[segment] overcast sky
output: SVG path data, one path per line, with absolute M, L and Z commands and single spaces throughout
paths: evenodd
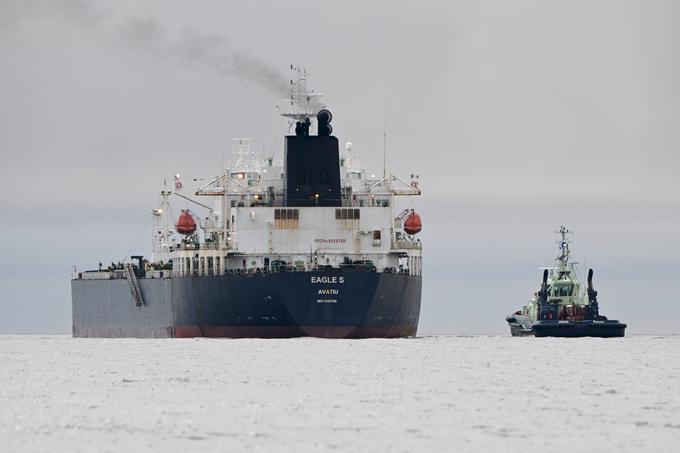
M 603 314 L 628 322 L 631 333 L 680 332 L 679 260 L 680 202 L 680 3 L 673 1 L 439 1 L 249 2 L 141 0 L 131 1 L 0 1 L 0 210 L 4 232 L 0 237 L 4 258 L 0 264 L 0 332 L 70 332 L 70 267 L 88 268 L 123 257 L 141 235 L 164 179 L 178 172 L 190 178 L 212 177 L 220 170 L 230 137 L 251 137 L 258 152 L 281 157 L 281 122 L 274 107 L 281 101 L 290 63 L 308 68 L 311 88 L 324 93 L 324 101 L 333 112 L 334 133 L 342 142 L 353 141 L 355 154 L 376 173 L 382 172 L 383 127 L 387 105 L 387 169 L 399 175 L 420 174 L 424 197 L 402 201 L 422 213 L 425 269 L 420 333 L 507 333 L 504 316 L 518 308 L 538 287 L 541 266 L 550 266 L 556 253 L 554 232 L 562 223 L 576 231 L 573 247 L 577 260 L 594 268 Z M 148 255 L 150 243 L 148 230 L 133 249 Z

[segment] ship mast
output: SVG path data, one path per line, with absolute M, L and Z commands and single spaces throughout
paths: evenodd
M 283 107 L 279 107 L 280 115 L 289 119 L 291 127 L 296 122 L 304 122 L 305 119 L 316 115 L 325 106 L 320 100 L 322 93 L 315 92 L 307 89 L 308 71 L 304 68 L 291 65 L 290 69 L 296 73 L 296 80 L 290 80 L 290 94 Z
M 166 261 L 170 258 L 169 253 L 175 244 L 174 232 L 170 222 L 170 209 L 169 198 L 172 192 L 165 187 L 160 192 L 161 200 L 158 208 L 152 210 L 153 222 L 152 249 L 154 261 Z
M 559 241 L 560 254 L 557 258 L 560 262 L 560 270 L 563 271 L 568 270 L 569 259 L 570 255 L 569 242 L 570 242 L 567 238 L 567 234 L 571 233 L 565 226 L 561 226 L 559 231 L 557 231 L 561 236 L 560 243 Z

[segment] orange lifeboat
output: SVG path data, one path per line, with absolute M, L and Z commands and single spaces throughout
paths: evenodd
M 182 210 L 182 211 L 176 224 L 176 229 L 178 233 L 185 235 L 189 235 L 194 233 L 196 229 L 196 223 L 194 219 L 189 210 Z
M 406 233 L 411 235 L 419 233 L 422 229 L 422 222 L 420 216 L 413 210 L 410 215 L 406 219 L 404 223 L 404 230 Z

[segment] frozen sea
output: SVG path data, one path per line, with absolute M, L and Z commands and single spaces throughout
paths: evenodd
M 622 339 L 541 339 L 498 336 L 439 336 L 392 340 L 331 340 L 311 339 L 273 340 L 194 340 L 74 339 L 67 336 L 0 336 L 0 451 L 28 451 L 322 451 L 460 451 L 481 452 L 524 451 L 561 452 L 629 451 L 680 452 L 680 336 L 634 336 Z

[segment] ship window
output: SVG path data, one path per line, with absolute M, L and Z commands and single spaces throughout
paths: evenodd
M 274 216 L 275 220 L 299 220 L 299 209 L 275 209 Z
M 360 217 L 360 209 L 348 209 L 345 208 L 341 209 L 335 209 L 335 216 L 336 220 L 358 220 Z
M 373 239 L 376 240 L 380 240 L 381 238 L 381 230 L 374 230 L 373 233 Z

